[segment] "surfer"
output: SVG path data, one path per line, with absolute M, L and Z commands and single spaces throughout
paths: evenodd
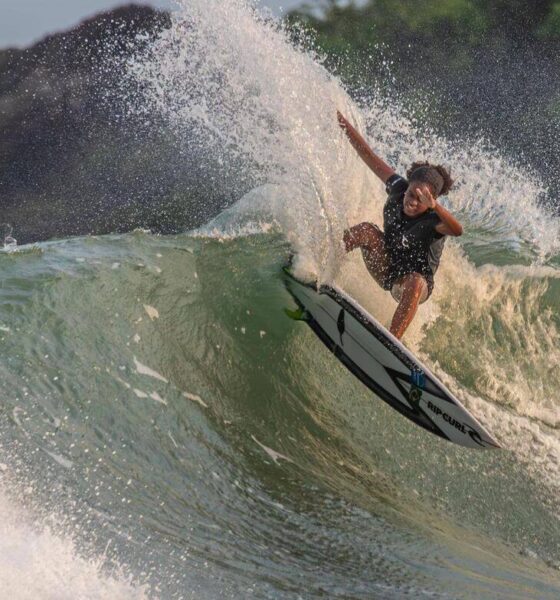
M 426 162 L 415 162 L 407 172 L 407 180 L 399 175 L 379 157 L 374 153 L 365 140 L 339 111 L 338 121 L 358 154 L 375 175 L 385 184 L 388 197 L 383 210 L 384 232 L 375 224 L 368 222 L 360 223 L 344 231 L 344 242 L 347 253 L 360 247 L 366 267 L 377 283 L 384 289 L 390 292 L 398 304 L 389 329 L 399 340 L 415 316 L 418 306 L 429 298 L 434 288 L 434 276 L 439 264 L 446 236 L 460 236 L 463 230 L 461 225 L 454 216 L 436 201 L 439 196 L 447 194 L 453 183 L 448 171 L 444 167 Z

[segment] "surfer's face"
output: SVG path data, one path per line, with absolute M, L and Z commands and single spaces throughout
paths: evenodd
M 403 201 L 403 210 L 406 216 L 411 217 L 419 216 L 428 210 L 428 207 L 421 202 L 418 192 L 420 190 L 430 192 L 429 187 L 426 183 L 414 181 L 410 184 L 405 193 Z

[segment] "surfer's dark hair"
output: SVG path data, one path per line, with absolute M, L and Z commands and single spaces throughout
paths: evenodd
M 431 184 L 435 188 L 436 196 L 446 195 L 452 187 L 454 182 L 450 175 L 448 169 L 441 165 L 433 165 L 428 162 L 414 162 L 407 171 L 407 177 L 409 181 L 423 181 Z M 431 170 L 435 171 L 435 178 L 429 176 Z M 442 185 L 435 185 L 435 181 L 431 181 L 436 178 Z

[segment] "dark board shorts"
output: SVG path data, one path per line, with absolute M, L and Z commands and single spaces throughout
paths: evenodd
M 411 271 L 404 266 L 394 262 L 389 268 L 387 275 L 381 283 L 384 290 L 391 292 L 394 298 L 398 301 L 397 295 L 395 294 L 393 289 L 399 279 L 416 271 Z M 420 272 L 422 273 L 417 273 L 422 276 L 426 282 L 428 291 L 427 297 L 421 301 L 424 302 L 431 296 L 434 286 L 434 278 L 432 273 Z M 384 235 L 382 230 L 377 225 L 373 224 L 374 227 Z
M 398 296 L 395 292 L 394 287 L 398 284 L 398 280 L 412 272 L 405 272 L 398 268 L 391 268 L 387 276 L 383 282 L 383 289 L 390 291 L 393 297 L 399 302 Z M 422 276 L 426 282 L 428 291 L 427 296 L 420 302 L 422 303 L 426 301 L 432 294 L 434 286 L 434 280 L 433 275 L 427 275 L 423 273 L 417 273 Z

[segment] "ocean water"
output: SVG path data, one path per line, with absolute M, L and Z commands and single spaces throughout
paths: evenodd
M 0 380 L 4 394 L 0 409 L 0 591 L 8 598 L 294 598 L 395 599 L 406 598 L 557 598 L 560 594 L 560 222 L 538 202 L 548 192 L 535 175 L 486 144 L 444 139 L 411 123 L 398 108 L 375 97 L 358 107 L 310 50 L 295 47 L 278 23 L 264 19 L 242 0 L 184 0 L 169 30 L 126 68 L 131 110 L 161 116 L 207 159 L 209 171 L 250 183 L 246 194 L 200 230 L 162 237 L 141 230 L 122 235 L 57 240 L 0 251 Z M 281 267 L 292 252 L 300 273 L 343 286 L 385 324 L 395 303 L 371 281 L 358 255 L 344 256 L 339 240 L 345 226 L 366 219 L 379 222 L 384 199 L 382 187 L 358 160 L 335 122 L 336 108 L 345 111 L 368 136 L 375 148 L 401 171 L 413 159 L 425 157 L 451 165 L 458 187 L 444 202 L 465 224 L 465 236 L 448 242 L 432 298 L 423 306 L 404 340 L 501 442 L 503 451 L 475 452 L 446 443 L 408 422 L 361 385 L 329 353 L 304 324 L 288 320 L 282 309 L 294 306 L 281 280 Z

